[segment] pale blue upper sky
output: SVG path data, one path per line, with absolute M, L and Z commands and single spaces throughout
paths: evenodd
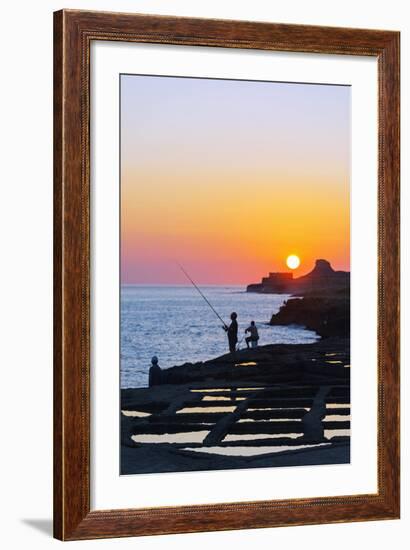
M 152 170 L 152 162 L 158 162 L 158 156 L 170 167 L 188 163 L 196 167 L 212 162 L 213 167 L 224 169 L 232 162 L 239 171 L 271 169 L 273 162 L 278 172 L 289 171 L 291 162 L 293 171 L 300 165 L 305 175 L 310 170 L 316 174 L 331 165 L 332 179 L 337 172 L 345 174 L 349 169 L 350 87 L 343 86 L 228 80 L 121 75 L 121 100 L 122 162 L 124 167 L 135 167 L 143 171 L 145 166 Z

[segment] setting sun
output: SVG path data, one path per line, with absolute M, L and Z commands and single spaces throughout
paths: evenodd
M 300 264 L 300 260 L 298 256 L 294 255 L 289 255 L 286 260 L 286 263 L 289 269 L 294 269 L 298 268 Z

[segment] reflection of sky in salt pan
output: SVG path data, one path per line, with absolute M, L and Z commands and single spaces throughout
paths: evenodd
M 259 408 L 248 408 L 247 411 L 269 411 L 288 410 L 299 410 L 303 409 L 309 412 L 310 408 L 306 407 L 261 407 Z
M 346 437 L 350 437 L 350 430 L 348 429 L 336 429 L 332 430 L 324 430 L 324 435 L 326 439 L 331 439 L 336 436 L 341 437 L 341 436 Z
M 202 443 L 205 437 L 208 435 L 209 431 L 198 431 L 196 432 L 185 432 L 170 434 L 142 434 L 134 435 L 130 438 L 137 443 Z
M 350 415 L 339 415 L 335 414 L 333 415 L 329 415 L 325 416 L 324 421 L 350 421 L 351 419 Z
M 147 417 L 151 416 L 151 413 L 148 413 L 140 411 L 122 410 L 124 411 L 121 411 L 124 416 L 141 418 L 143 417 Z
M 228 434 L 223 440 L 223 442 L 237 441 L 248 440 L 273 439 L 283 438 L 296 439 L 304 435 L 301 433 L 291 433 L 271 434 L 267 434 L 260 433 L 256 434 Z
M 322 447 L 330 445 L 330 443 L 319 443 L 321 444 L 289 446 L 265 447 L 220 447 L 194 448 L 184 448 L 183 450 L 201 453 L 206 453 L 233 456 L 251 456 L 275 453 L 278 453 L 291 450 L 297 450 Z
M 217 406 L 213 407 L 192 407 L 184 408 L 182 409 L 177 411 L 177 414 L 184 413 L 201 413 L 201 412 L 205 413 L 222 412 L 233 412 L 236 408 L 236 406 Z

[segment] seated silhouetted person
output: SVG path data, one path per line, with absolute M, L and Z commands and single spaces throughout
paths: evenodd
M 245 339 L 248 350 L 250 347 L 250 343 L 252 348 L 256 347 L 259 339 L 258 329 L 257 328 L 254 321 L 251 321 L 250 325 L 245 331 L 245 333 L 249 333 L 250 335 Z
M 237 316 L 236 312 L 232 312 L 230 317 L 231 319 L 231 323 L 229 327 L 225 326 L 224 324 L 224 329 L 227 333 L 228 336 L 229 350 L 233 354 L 236 350 L 236 345 L 238 341 L 237 335 L 238 333 L 238 329 Z
M 159 365 L 158 364 L 158 358 L 154 355 L 151 360 L 152 365 L 149 370 L 149 387 L 151 387 L 155 385 L 161 384 L 162 378 L 162 371 Z

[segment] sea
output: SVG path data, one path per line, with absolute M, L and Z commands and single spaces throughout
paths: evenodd
M 187 362 L 197 362 L 214 358 L 228 352 L 227 337 L 221 322 L 209 306 L 193 286 L 164 286 L 122 285 L 121 290 L 121 388 L 148 387 L 148 373 L 153 355 L 158 357 L 160 368 L 167 368 Z M 312 343 L 321 338 L 316 333 L 299 326 L 270 326 L 268 323 L 271 317 L 290 296 L 286 295 L 247 293 L 244 286 L 201 286 L 201 291 L 226 323 L 230 323 L 230 315 L 234 310 L 238 315 L 238 337 L 240 350 L 246 347 L 244 331 L 254 319 L 260 335 L 259 345 L 279 343 L 291 344 Z

